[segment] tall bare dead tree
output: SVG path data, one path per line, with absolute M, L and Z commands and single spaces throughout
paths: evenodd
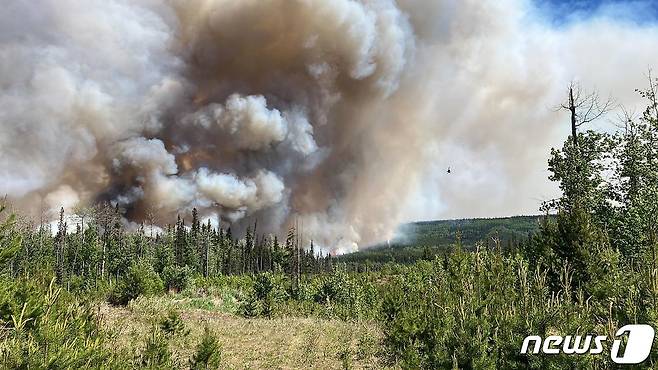
M 610 111 L 614 105 L 613 101 L 610 97 L 604 101 L 600 99 L 598 92 L 594 91 L 590 93 L 583 93 L 581 86 L 577 83 L 571 82 L 568 88 L 568 97 L 566 102 L 560 105 L 559 110 L 566 110 L 570 112 L 571 124 L 571 133 L 574 146 L 578 148 L 578 129 L 583 125 L 591 122 L 601 117 Z

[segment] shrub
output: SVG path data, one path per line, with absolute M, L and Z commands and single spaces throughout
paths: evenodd
M 217 369 L 221 362 L 221 345 L 215 336 L 213 336 L 208 327 L 204 327 L 204 334 L 201 341 L 196 348 L 196 352 L 190 360 L 190 368 L 195 370 L 206 369 Z
M 151 265 L 143 263 L 136 263 L 130 267 L 126 276 L 115 286 L 110 295 L 109 302 L 118 305 L 125 305 L 130 301 L 142 295 L 147 296 L 154 295 L 162 292 L 164 288 L 162 281 Z
M 2 279 L 0 283 L 0 303 L 3 313 L 0 325 L 3 329 L 0 338 L 0 369 L 62 369 L 89 368 L 91 364 L 104 364 L 109 368 L 117 368 L 119 363 L 119 354 L 111 352 L 104 341 L 106 337 L 99 326 L 93 310 L 87 305 L 82 304 L 51 281 L 50 285 L 34 280 L 16 280 Z
M 558 368 L 610 368 L 609 357 L 556 355 L 552 356 L 520 355 L 518 351 L 525 336 L 532 334 L 544 337 L 557 333 L 580 335 L 588 333 L 604 333 L 619 322 L 615 318 L 596 315 L 591 302 L 584 298 L 581 289 L 574 300 L 567 268 L 561 278 L 563 290 L 559 292 L 550 292 L 546 270 L 528 270 L 528 263 L 520 256 L 505 256 L 489 251 L 475 253 L 457 252 L 444 260 L 436 260 L 431 263 L 419 263 L 389 284 L 383 303 L 383 331 L 387 348 L 395 361 L 403 368 L 433 369 L 440 368 L 488 368 L 521 369 Z M 609 306 L 613 313 L 621 307 Z
M 171 265 L 165 267 L 161 273 L 164 284 L 167 290 L 174 290 L 178 292 L 185 290 L 191 283 L 192 271 L 188 266 L 179 266 Z
M 343 319 L 355 319 L 374 318 L 377 314 L 379 307 L 380 298 L 376 288 L 368 278 L 367 274 L 359 276 L 351 276 L 342 270 L 337 270 L 332 274 L 321 279 L 312 297 L 316 303 L 324 305 L 328 314 Z
M 343 302 L 348 301 L 350 284 L 349 277 L 343 270 L 338 270 L 322 280 L 314 295 L 314 299 L 317 303 L 328 304 L 336 302 Z
M 257 275 L 255 279 L 253 291 L 254 299 L 260 301 L 261 315 L 269 317 L 274 313 L 277 305 L 288 297 L 286 290 L 286 285 L 283 275 L 279 274 L 274 274 L 270 272 L 265 272 Z
M 152 330 L 151 334 L 147 337 L 144 350 L 141 355 L 141 360 L 140 362 L 142 367 L 157 368 L 173 368 L 172 357 L 166 338 L 156 330 Z
M 20 318 L 24 328 L 32 328 L 37 324 L 37 320 L 44 315 L 45 298 L 41 288 L 36 282 L 27 280 L 16 283 L 11 283 L 8 281 L 0 286 L 0 326 L 9 329 L 15 328 L 16 324 L 16 318 Z
M 257 317 L 262 314 L 262 301 L 256 298 L 255 294 L 249 294 L 246 298 L 241 304 L 240 309 L 241 314 L 245 317 L 250 318 Z
M 255 280 L 254 287 L 254 294 L 257 299 L 263 299 L 267 298 L 274 289 L 275 284 L 273 280 L 273 274 L 266 272 L 265 273 L 261 273 L 257 275 Z
M 190 330 L 186 328 L 185 324 L 181 318 L 179 312 L 174 310 L 170 310 L 167 316 L 161 321 L 159 326 L 162 331 L 166 334 L 171 335 L 181 335 L 185 336 L 189 334 Z

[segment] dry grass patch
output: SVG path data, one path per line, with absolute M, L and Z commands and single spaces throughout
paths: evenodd
M 203 333 L 203 329 L 206 324 L 222 344 L 222 361 L 225 367 L 231 369 L 293 369 L 308 368 L 319 369 L 368 368 L 379 369 L 384 368 L 381 358 L 380 348 L 381 334 L 373 323 L 357 323 L 309 318 L 286 317 L 269 319 L 263 318 L 248 319 L 232 314 L 214 310 L 184 308 L 178 310 L 190 334 L 181 336 L 172 336 L 169 340 L 170 347 L 178 364 L 184 367 Z M 113 334 L 110 344 L 114 350 L 132 352 L 135 356 L 143 348 L 145 339 L 149 333 L 167 313 L 168 309 L 178 307 L 167 298 L 160 298 L 159 302 L 154 301 L 147 305 L 141 304 L 131 309 L 102 305 L 99 311 L 102 322 Z

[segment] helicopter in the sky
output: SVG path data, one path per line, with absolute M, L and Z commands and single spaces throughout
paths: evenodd
M 450 174 L 451 174 L 451 167 L 449 166 L 447 170 L 447 173 Z

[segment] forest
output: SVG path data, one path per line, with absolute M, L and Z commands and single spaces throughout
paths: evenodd
M 349 268 L 355 269 L 381 265 L 388 262 L 411 263 L 421 259 L 432 260 L 435 256 L 450 253 L 457 238 L 465 250 L 474 250 L 478 247 L 494 247 L 498 242 L 506 252 L 518 249 L 521 244 L 529 240 L 539 229 L 541 219 L 552 215 L 545 216 L 518 216 L 503 218 L 491 218 L 427 221 L 404 224 L 399 227 L 395 238 L 385 243 L 375 245 L 363 250 L 339 256 L 337 260 L 344 263 Z
M 655 93 L 658 81 L 650 80 L 648 88 L 638 91 L 648 104 L 640 116 L 625 116 L 615 132 L 587 130 L 585 125 L 606 109 L 595 98 L 572 87 L 565 107 L 570 114 L 572 133 L 560 148 L 552 149 L 548 161 L 550 180 L 558 183 L 562 197 L 544 203 L 542 216 L 500 221 L 419 223 L 408 226 L 422 231 L 406 245 L 384 247 L 391 259 L 376 257 L 353 258 L 322 253 L 292 227 L 284 237 L 259 234 L 257 222 L 237 239 L 227 225 L 214 226 L 200 222 L 195 210 L 190 221 L 180 218 L 157 233 L 144 227 L 129 232 L 121 221 L 122 208 L 105 203 L 81 210 L 72 218 L 61 212 L 57 229 L 13 213 L 9 204 L 4 206 L 0 234 L 0 362 L 3 368 L 34 369 L 101 368 L 204 369 L 227 368 L 337 368 L 512 369 L 613 368 L 608 341 L 603 354 L 565 355 L 519 354 L 525 336 L 604 334 L 611 338 L 621 325 L 639 323 L 658 326 L 658 104 Z M 395 259 L 397 249 L 416 248 L 416 257 Z M 640 368 L 653 368 L 658 360 L 657 346 Z

